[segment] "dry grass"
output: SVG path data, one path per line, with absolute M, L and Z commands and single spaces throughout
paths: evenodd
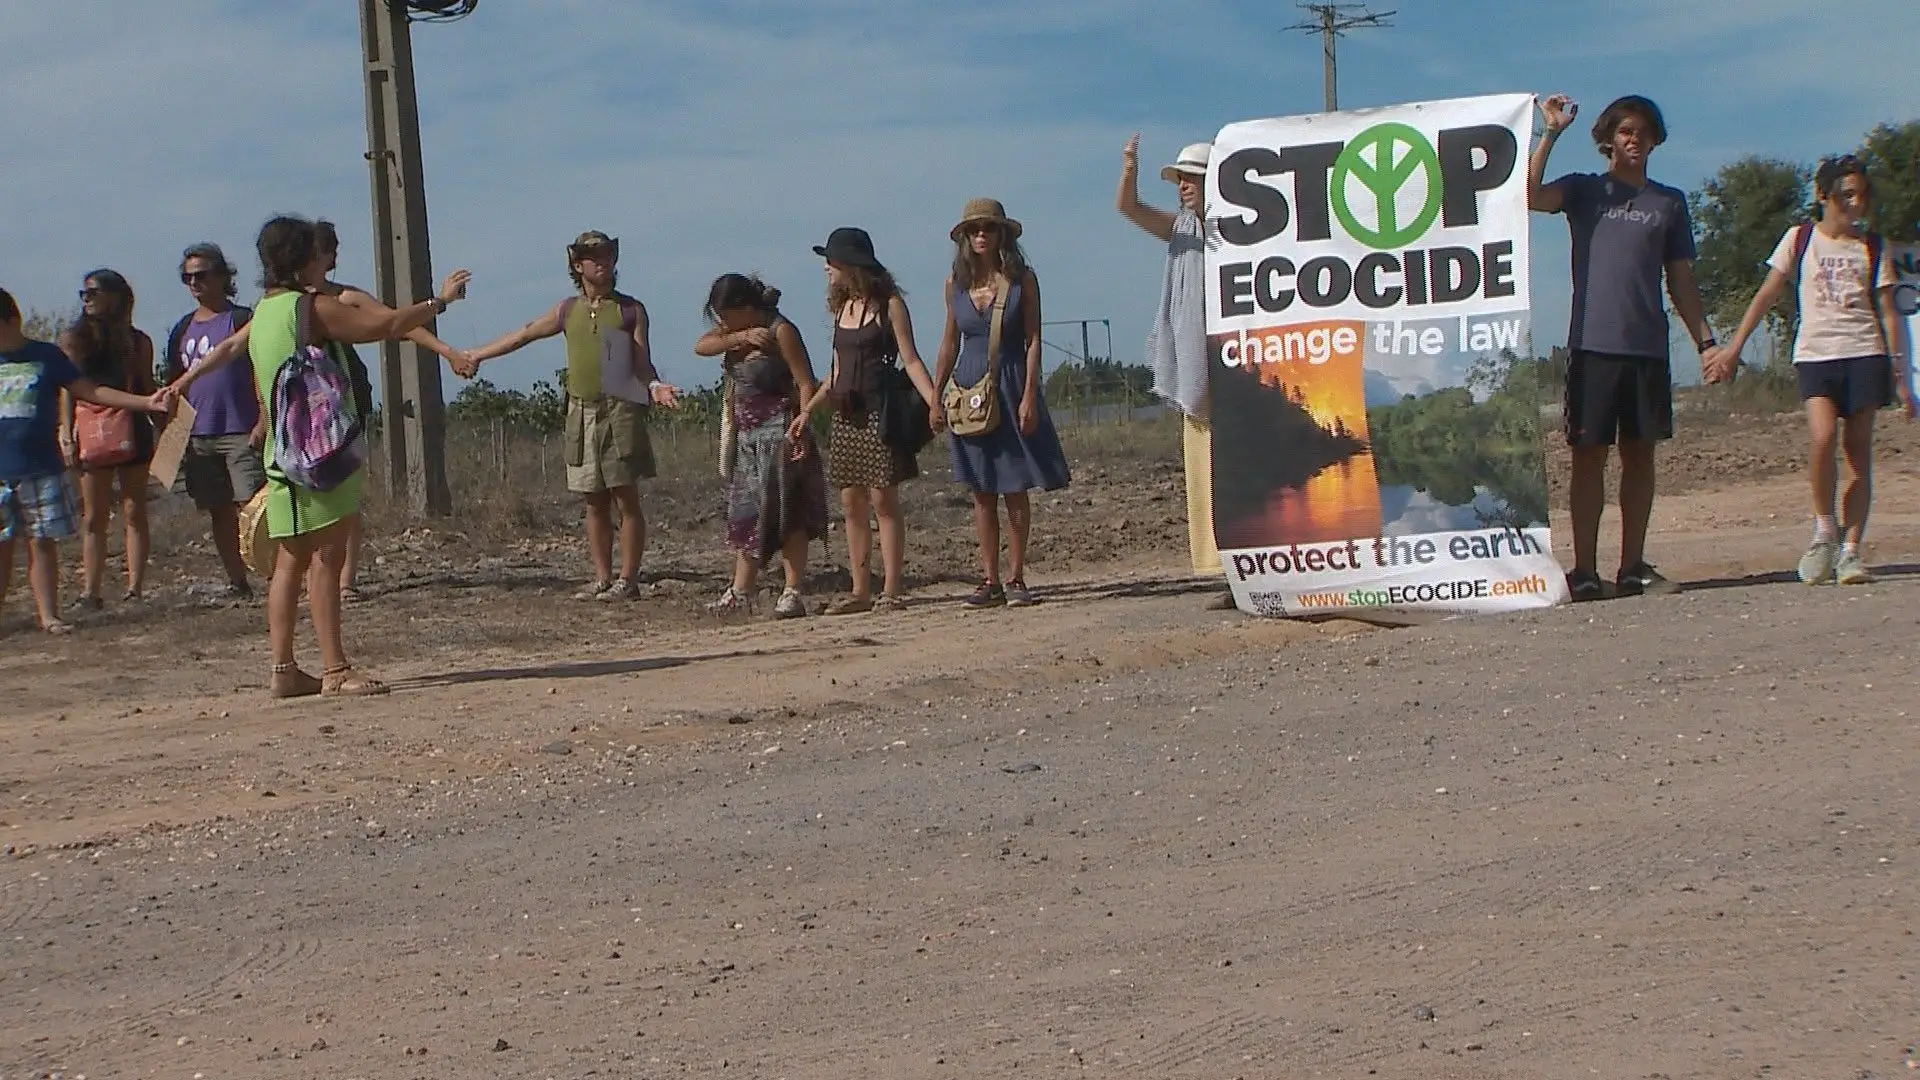
M 447 467 L 455 512 L 445 520 L 430 519 L 389 497 L 384 480 L 384 459 L 376 445 L 366 512 L 371 533 L 389 535 L 422 526 L 455 530 L 487 547 L 534 539 L 578 534 L 580 499 L 566 490 L 561 436 L 520 433 L 503 427 L 457 426 L 448 432 Z M 658 424 L 651 433 L 659 476 L 644 486 L 643 496 L 650 527 L 670 534 L 718 524 L 724 504 L 724 486 L 717 469 L 718 429 L 689 424 Z M 1073 465 L 1118 470 L 1145 463 L 1179 463 L 1181 451 L 1179 419 L 1164 417 L 1068 426 L 1060 431 L 1064 449 Z M 946 440 L 940 437 L 920 455 L 922 479 L 903 487 L 903 498 L 913 520 L 941 527 L 953 506 Z

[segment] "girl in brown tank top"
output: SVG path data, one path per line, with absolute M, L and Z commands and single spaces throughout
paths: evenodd
M 930 376 L 914 345 L 911 315 L 894 280 L 874 254 L 871 240 L 862 229 L 841 227 L 831 234 L 826 245 L 814 249 L 827 263 L 828 309 L 835 317 L 833 370 L 825 387 L 807 402 L 794 424 L 804 424 L 808 415 L 822 403 L 831 403 L 833 412 L 828 451 L 828 483 L 840 490 L 847 527 L 852 594 L 828 605 L 827 614 L 844 614 L 874 609 L 897 610 L 906 606 L 902 588 L 905 535 L 897 485 L 918 475 L 915 458 L 887 444 L 880 435 L 879 394 L 883 372 L 897 356 L 911 382 L 930 406 L 936 427 L 945 421 Z M 878 520 L 884 585 L 877 603 L 871 592 L 868 569 L 872 543 L 871 515 Z

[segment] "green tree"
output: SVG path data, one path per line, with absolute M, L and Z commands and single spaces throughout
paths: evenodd
M 1867 165 L 1873 182 L 1874 200 L 1870 221 L 1875 231 L 1893 241 L 1920 241 L 1920 120 L 1894 125 L 1884 123 L 1868 134 L 1858 153 Z
M 1737 327 L 1766 273 L 1764 265 L 1785 230 L 1810 216 L 1810 170 L 1800 164 L 1749 156 L 1724 165 L 1688 200 L 1697 238 L 1698 258 L 1695 271 L 1709 321 L 1725 335 Z M 1774 346 L 1775 362 L 1781 362 L 1784 343 L 1790 341 L 1795 315 L 1791 299 L 1786 298 L 1767 315 L 1764 326 Z

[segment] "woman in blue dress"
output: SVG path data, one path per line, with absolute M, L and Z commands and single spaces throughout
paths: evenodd
M 936 386 L 979 387 L 990 375 L 999 406 L 999 421 L 986 432 L 969 436 L 949 435 L 954 478 L 973 490 L 975 524 L 983 568 L 983 583 L 964 601 L 969 608 L 1022 607 L 1034 602 L 1025 577 L 1031 522 L 1030 491 L 1064 489 L 1071 474 L 1042 394 L 1040 289 L 1018 241 L 1023 229 L 995 199 L 973 199 L 949 234 L 956 246 L 952 274 L 945 286 L 946 320 L 937 360 Z M 1000 575 L 1000 502 L 1004 501 L 1009 535 L 1007 574 Z M 988 357 L 997 303 L 1001 321 L 998 356 Z

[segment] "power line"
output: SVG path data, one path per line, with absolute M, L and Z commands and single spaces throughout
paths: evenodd
M 1383 28 L 1392 25 L 1387 21 L 1396 11 L 1373 12 L 1361 4 L 1330 2 L 1305 2 L 1296 4 L 1311 17 L 1286 29 L 1291 32 L 1315 33 L 1322 37 L 1324 54 L 1324 96 L 1326 112 L 1337 111 L 1337 81 L 1336 40 L 1344 34 L 1354 29 Z

